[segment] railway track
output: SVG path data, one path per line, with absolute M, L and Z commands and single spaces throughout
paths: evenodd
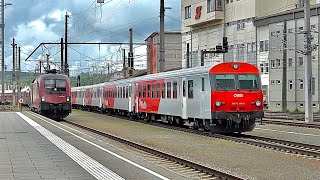
M 63 121 L 65 122 L 72 125 L 100 135 L 114 140 L 130 146 L 142 151 L 146 152 L 149 156 L 151 155 L 156 157 L 159 161 L 166 161 L 166 165 L 170 161 L 172 165 L 176 166 L 180 166 L 185 169 L 190 169 L 193 173 L 197 173 L 197 176 L 201 176 L 201 179 L 215 179 L 234 180 L 238 180 L 243 179 L 214 169 L 205 166 L 185 159 L 175 156 L 169 154 L 149 147 L 139 144 L 105 132 L 89 127 L 74 122 L 68 121 Z
M 313 128 L 320 129 L 320 124 L 316 123 L 309 124 L 302 122 L 304 121 L 299 122 L 298 120 L 298 122 L 294 121 L 295 122 L 291 121 L 283 121 L 285 120 L 289 120 L 291 119 L 286 119 L 280 120 L 276 118 L 263 118 L 262 123 L 273 124 L 282 125 L 291 126 L 302 127 Z M 258 121 L 257 123 L 259 123 Z
M 320 146 L 313 145 L 296 142 L 288 141 L 279 139 L 275 139 L 266 137 L 261 137 L 250 135 L 241 135 L 235 134 L 229 135 L 217 134 L 213 134 L 206 132 L 191 129 L 183 127 L 174 126 L 161 123 L 149 123 L 143 120 L 133 120 L 128 117 L 121 116 L 117 115 L 112 116 L 123 119 L 137 122 L 164 128 L 174 130 L 195 134 L 201 135 L 203 136 L 215 138 L 247 144 L 259 147 L 264 148 L 275 150 L 291 154 L 298 155 L 306 156 L 310 158 L 320 160 Z M 98 112 L 101 114 L 103 113 Z

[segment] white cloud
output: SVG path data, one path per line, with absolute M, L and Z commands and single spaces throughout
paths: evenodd
M 42 19 L 39 19 L 32 21 L 27 24 L 22 24 L 18 25 L 17 31 L 15 36 L 18 42 L 28 42 L 33 44 L 28 44 L 25 46 L 36 46 L 40 43 L 43 42 L 54 41 L 58 39 L 60 37 L 55 33 L 53 32 L 52 27 L 53 26 L 47 26 Z
M 54 19 L 59 22 L 63 20 L 65 15 L 66 10 L 56 10 L 48 14 L 48 17 L 52 19 Z

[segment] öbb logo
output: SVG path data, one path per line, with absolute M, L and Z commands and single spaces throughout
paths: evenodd
M 147 107 L 146 102 L 144 101 L 139 100 L 139 105 L 141 109 L 146 109 Z
M 234 94 L 233 97 L 236 98 L 241 98 L 245 95 L 241 94 Z

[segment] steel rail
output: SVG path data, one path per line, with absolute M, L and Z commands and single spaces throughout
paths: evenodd
M 194 162 L 184 159 L 180 157 L 177 157 L 161 151 L 136 143 L 131 141 L 99 130 L 89 127 L 73 122 L 65 120 L 65 122 L 72 125 L 86 130 L 102 136 L 107 137 L 116 141 L 130 146 L 143 151 L 154 155 L 171 161 L 183 166 L 188 167 L 209 175 L 216 178 L 230 180 L 241 180 L 242 178 L 237 177 L 230 174 L 225 173 L 208 167 L 203 165 L 198 164 Z

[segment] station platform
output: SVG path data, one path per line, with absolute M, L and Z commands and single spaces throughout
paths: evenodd
M 82 133 L 77 131 L 69 132 L 63 129 L 64 127 L 59 125 L 59 123 L 54 121 L 50 122 L 41 116 L 33 116 L 29 113 L 11 112 L 0 112 L 0 179 L 30 179 L 34 180 L 41 179 L 112 179 L 184 179 L 186 178 L 149 164 L 145 162 L 140 165 L 114 153 L 117 149 L 115 147 L 111 147 L 113 151 L 107 150 L 108 145 L 104 143 L 105 147 L 101 147 L 93 142 L 80 137 Z M 165 173 L 167 177 L 160 175 Z

